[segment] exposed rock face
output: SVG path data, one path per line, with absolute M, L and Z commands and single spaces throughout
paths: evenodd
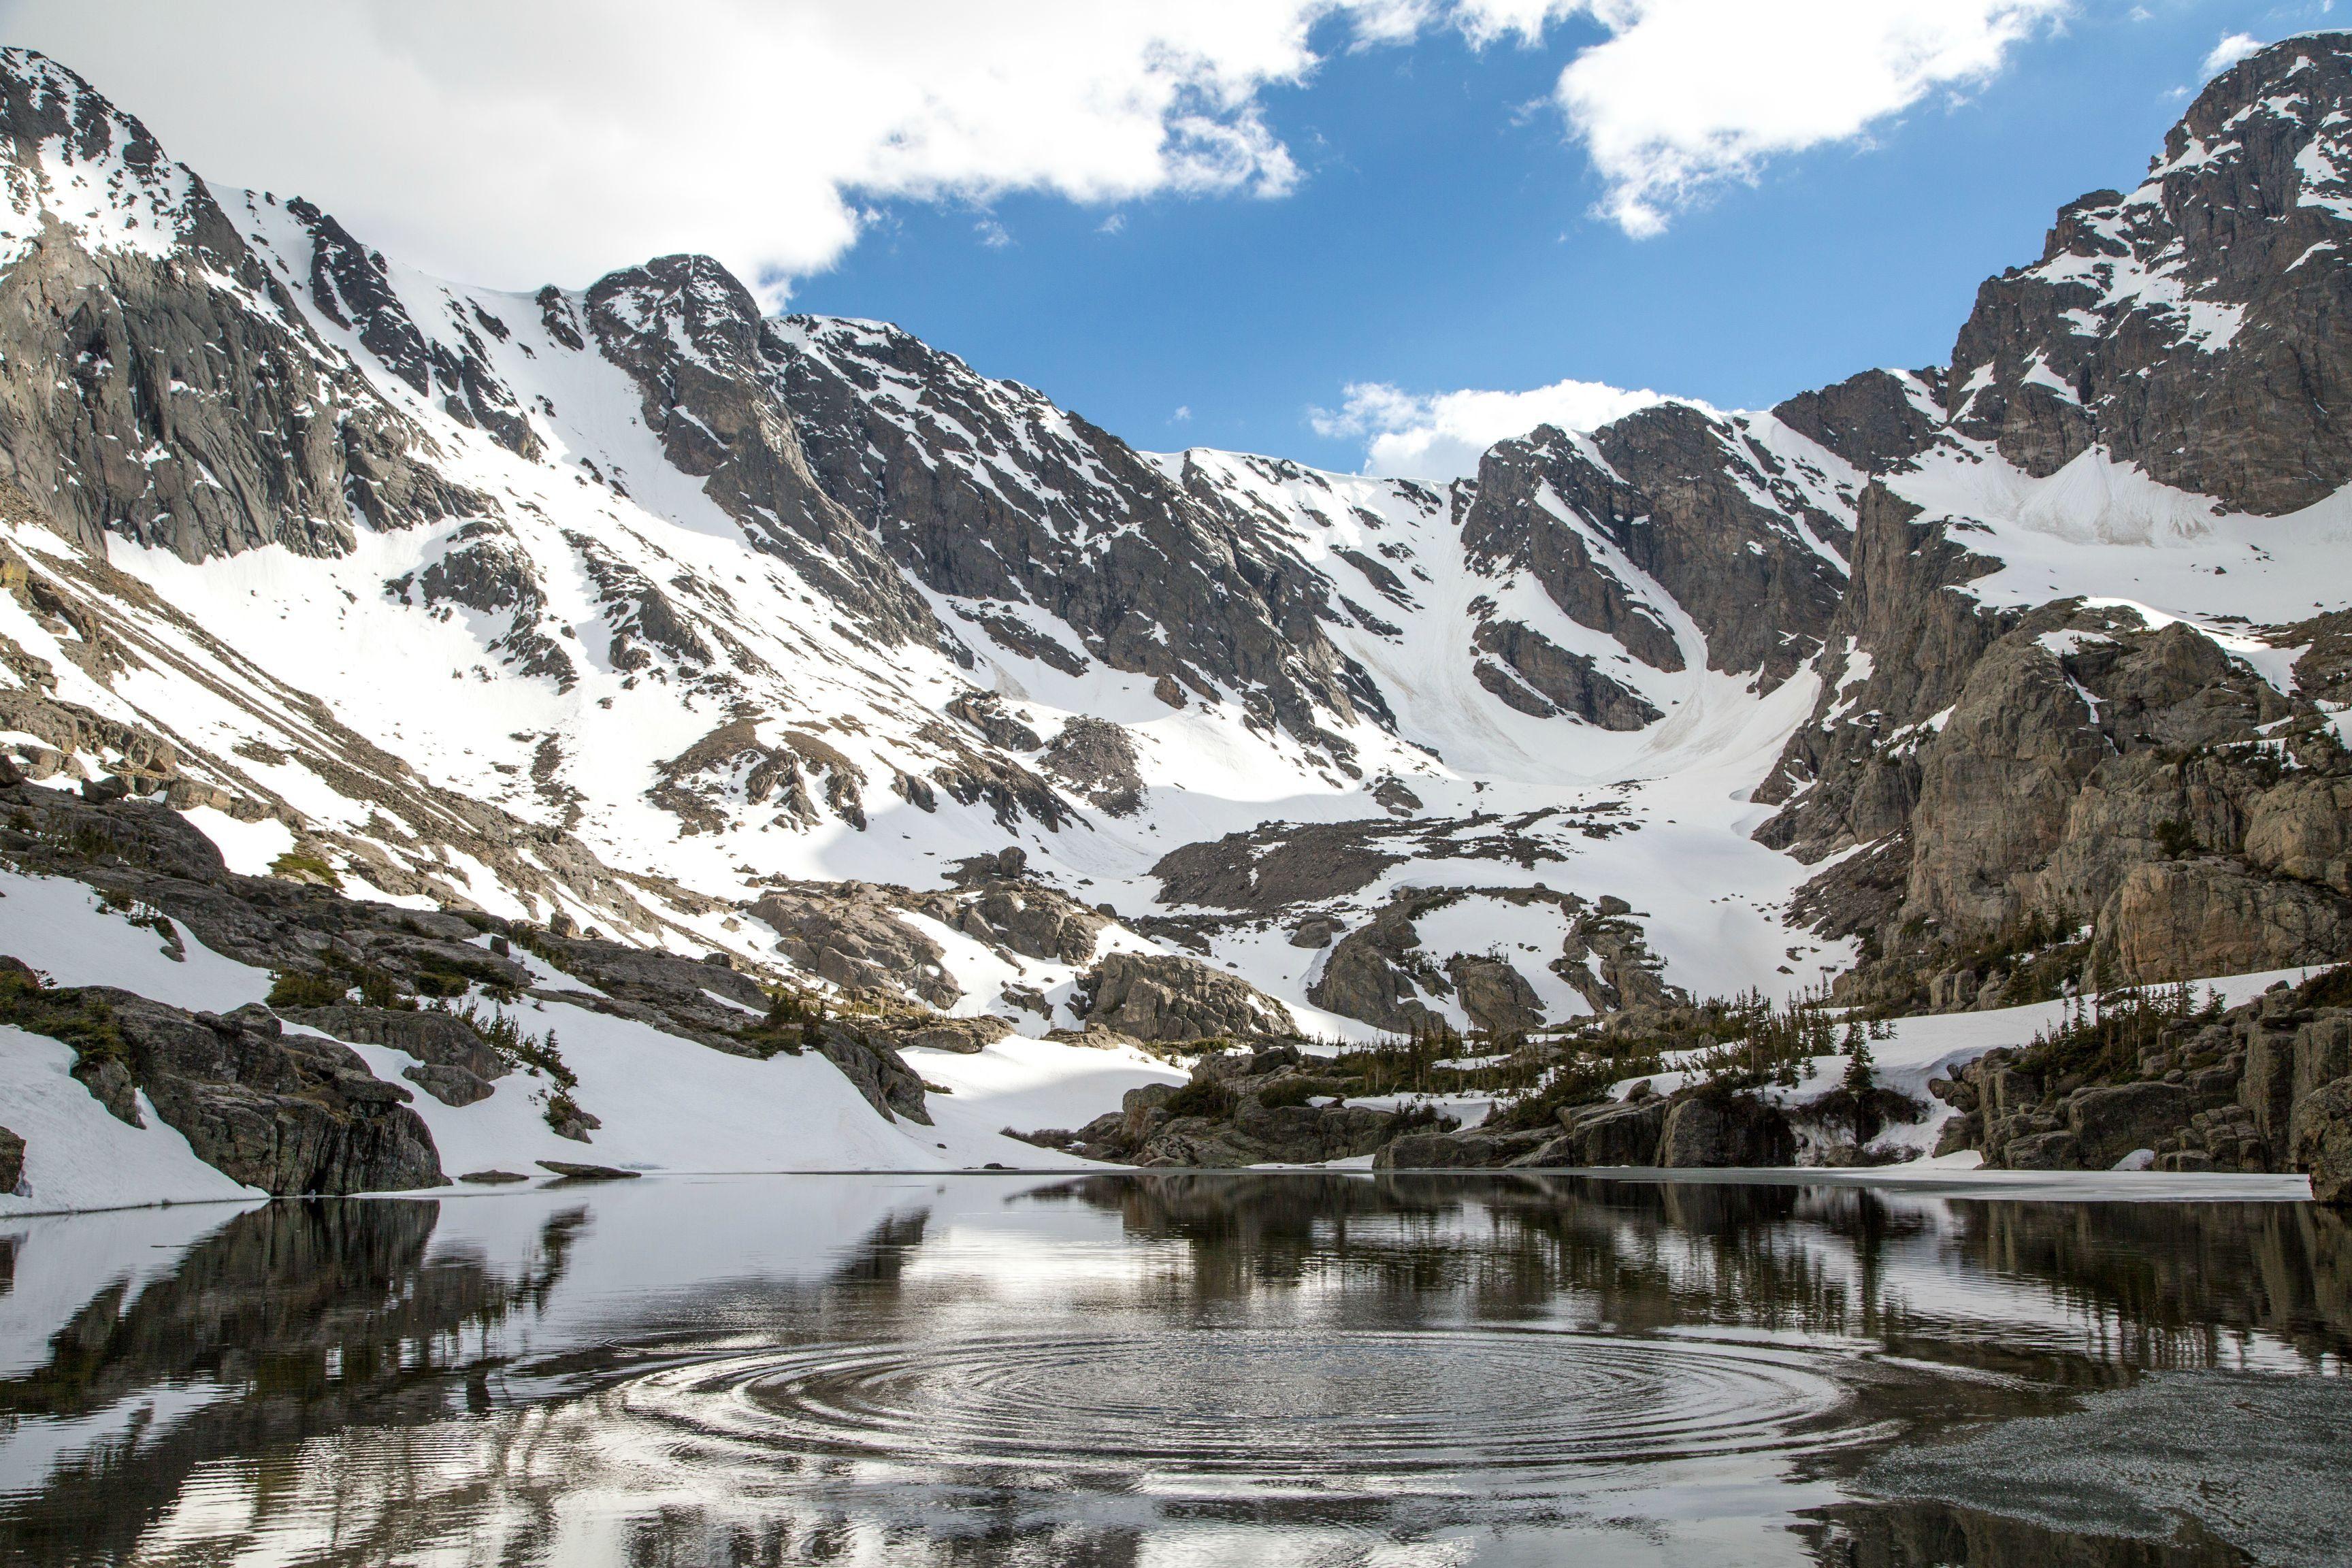
M 1484 1134 L 1474 1131 L 1466 1133 L 1420 1132 L 1396 1137 L 1374 1154 L 1374 1168 L 1402 1171 L 1477 1169 L 1514 1164 L 1549 1136 L 1541 1132 Z
M 2187 1121 L 2190 1095 L 2183 1086 L 2154 1081 L 2081 1089 L 2066 1102 L 2067 1132 L 2085 1169 L 2107 1169 L 2136 1151 L 2152 1148 Z
M 2217 497 L 2236 509 L 2275 514 L 2311 503 L 2352 478 L 2343 424 L 2352 341 L 2343 323 L 2346 280 L 2339 267 L 2295 264 L 2352 238 L 2352 147 L 2336 112 L 2352 90 L 2345 34 L 2287 40 L 2250 56 L 2210 81 L 2167 137 L 2163 153 L 2135 193 L 2093 192 L 2061 210 L 2040 262 L 1986 282 L 1954 349 L 1950 376 L 1954 423 L 1966 434 L 1993 439 L 2010 459 L 2034 475 L 2049 474 L 2096 443 L 2168 484 Z
M 1541 718 L 1570 713 L 1607 730 L 1638 731 L 1664 716 L 1660 710 L 1637 693 L 1601 673 L 1591 656 L 1568 653 L 1535 629 L 1517 620 L 1490 620 L 1480 626 L 1473 637 L 1474 647 L 1493 658 L 1478 660 L 1473 671 L 1482 686 L 1512 707 Z
M 1632 658 L 1664 671 L 1680 670 L 1696 650 L 1682 647 L 1666 606 L 1651 604 L 1620 560 L 1670 594 L 1703 634 L 1709 668 L 1757 675 L 1764 690 L 1784 682 L 1820 646 L 1843 591 L 1844 502 L 1830 472 L 1807 458 L 1780 456 L 1742 420 L 1714 420 L 1686 405 L 1662 405 L 1633 415 L 1583 438 L 1548 426 L 1495 447 L 1483 458 L 1475 495 L 1462 519 L 1463 543 L 1473 563 L 1491 575 L 1527 572 L 1571 621 L 1614 639 Z M 1528 669 L 1543 668 L 1558 694 L 1546 699 L 1592 721 L 1630 728 L 1644 703 L 1585 661 L 1579 668 L 1529 647 L 1536 658 L 1507 660 L 1539 692 Z M 1480 647 L 1506 651 L 1525 642 L 1507 623 L 1493 623 L 1480 634 Z
M 925 1102 L 923 1081 L 892 1046 L 866 1031 L 827 1023 L 819 1047 L 886 1121 L 901 1118 L 927 1126 L 932 1123 Z
M 1307 994 L 1315 1005 L 1401 1034 L 1424 1033 L 1446 1026 L 1444 1016 L 1421 998 L 1459 996 L 1476 1026 L 1501 1034 L 1538 1026 L 1545 1020 L 1537 993 L 1508 961 L 1488 954 L 1454 954 L 1443 959 L 1424 949 L 1414 921 L 1469 897 L 1491 898 L 1524 906 L 1550 905 L 1571 910 L 1582 902 L 1572 896 L 1532 889 L 1404 889 L 1393 893 L 1370 921 L 1339 940 Z
M 311 1028 L 342 1041 L 378 1045 L 403 1051 L 424 1064 L 459 1068 L 480 1079 L 494 1079 L 513 1070 L 466 1022 L 451 1014 L 431 1010 L 397 1010 L 352 1005 L 318 1007 L 287 1007 L 275 1010 L 283 1022 Z
M 1301 566 L 1256 521 L 1221 510 L 1109 436 L 1018 384 L 992 381 L 892 327 L 792 316 L 773 324 L 789 354 L 783 393 L 802 446 L 826 490 L 877 530 L 883 549 L 933 591 L 975 603 L 969 625 L 1012 655 L 1081 670 L 1090 659 L 1215 700 L 1220 686 L 1302 739 L 1329 747 L 1315 707 L 1352 720 L 1369 700 L 1380 719 L 1376 688 L 1331 642 L 1322 624 L 1331 616 L 1328 582 Z M 1033 605 L 1077 631 L 1082 648 L 1058 644 L 1019 616 L 985 614 L 981 605 Z
M 880 552 L 856 516 L 825 491 L 786 405 L 797 360 L 787 334 L 764 318 L 747 288 L 707 256 L 671 256 L 608 275 L 591 287 L 583 301 L 587 330 L 604 356 L 635 378 L 643 394 L 643 416 L 675 468 L 702 480 L 705 493 L 745 529 L 746 537 L 780 556 L 852 615 L 862 630 L 887 644 L 948 640 L 929 609 Z
M 1536 991 L 1510 963 L 1491 955 L 1455 954 L 1448 961 L 1447 973 L 1461 1004 L 1475 1026 L 1496 1037 L 1538 1027 L 1545 1021 L 1543 1006 Z
M 1561 1132 L 1512 1163 L 1531 1167 L 1657 1166 L 1665 1122 L 1673 1103 L 1664 1097 L 1646 1095 L 1631 1100 L 1562 1109 L 1558 1114 Z
M 1140 808 L 1142 786 L 1134 743 L 1123 728 L 1101 720 L 1080 716 L 1070 719 L 1045 752 L 1043 762 L 1048 770 L 1067 781 L 1097 808 L 1114 817 L 1132 815 Z
M 1885 473 L 1927 452 L 1941 439 L 1944 431 L 1943 370 L 1939 367 L 1914 372 L 1865 371 L 1832 385 L 1798 395 L 1773 407 L 1776 419 L 1838 456 L 1862 474 Z
M 777 951 L 797 967 L 842 986 L 908 992 L 937 1007 L 950 1006 L 962 993 L 943 965 L 944 949 L 898 915 L 881 891 L 854 883 L 838 884 L 795 884 L 769 891 L 753 904 L 751 912 L 778 932 Z
M 1370 885 L 1387 868 L 1407 858 L 1410 843 L 1402 837 L 1413 829 L 1389 822 L 1297 825 L 1267 824 L 1247 832 L 1184 846 L 1161 858 L 1150 873 L 1162 883 L 1160 902 L 1270 913 L 1293 904 L 1324 900 L 1355 892 Z
M 446 1013 L 430 1010 L 405 1011 L 354 1005 L 338 1006 L 278 1009 L 278 1016 L 287 1023 L 314 1028 L 339 1040 L 388 1046 L 417 1058 L 418 1066 L 402 1068 L 402 1076 L 446 1104 L 461 1107 L 489 1097 L 495 1091 L 490 1081 L 513 1070 L 464 1020 Z
M 1271 1047 L 1251 1054 L 1223 1053 L 1206 1057 L 1196 1066 L 1187 1085 L 1151 1084 L 1127 1092 L 1120 1108 L 1072 1132 L 1055 1130 L 1019 1134 L 1030 1142 L 1096 1158 L 1156 1168 L 1175 1166 L 1228 1168 L 1261 1163 L 1311 1163 L 1372 1153 L 1392 1137 L 1399 1120 L 1392 1112 L 1311 1100 L 1330 1098 L 1335 1086 L 1316 1077 L 1314 1062 L 1289 1047 Z
M 1643 930 L 1631 916 L 1635 912 L 1625 900 L 1604 894 L 1589 909 L 1579 913 L 1565 942 L 1562 955 L 1549 966 L 1582 994 L 1597 1014 L 1643 1008 L 1663 1008 L 1688 1003 L 1688 994 L 1665 980 L 1664 962 L 1649 949 Z
M 459 1067 L 431 1064 L 420 1064 L 401 1069 L 401 1076 L 447 1106 L 461 1108 L 490 1097 L 495 1091 L 493 1086 L 481 1077 Z
M 267 1009 L 249 1005 L 228 1016 L 194 1015 L 121 991 L 97 989 L 129 1047 L 129 1068 L 163 1120 L 184 1135 L 197 1156 L 234 1179 L 279 1195 L 410 1189 L 446 1184 L 430 1131 L 408 1105 L 409 1091 L 374 1078 L 358 1054 L 335 1042 L 286 1034 Z
M 1013 1033 L 1012 1026 L 1003 1018 L 985 1015 L 968 1018 L 938 1018 L 894 1031 L 892 1041 L 895 1049 L 925 1048 L 966 1055 L 976 1054 Z
M 1034 752 L 1044 747 L 1044 741 L 1034 729 L 1013 715 L 992 693 L 966 692 L 950 700 L 947 709 L 950 715 L 970 725 L 992 744 L 1015 751 Z
M 1214 1037 L 1243 1038 L 1291 1033 L 1295 1027 L 1287 1009 L 1250 984 L 1192 959 L 1171 955 L 1110 953 L 1099 961 L 1081 980 L 1082 1014 L 1089 1024 L 1101 1026 L 1148 1042 L 1178 1041 Z
M 988 945 L 1029 957 L 1080 966 L 1091 961 L 1111 919 L 1040 883 L 1007 877 L 986 877 L 968 879 L 961 890 L 951 893 L 908 893 L 904 906 L 936 919 Z
M 1375 1156 L 1376 1166 L 1435 1169 L 1507 1168 L 1532 1170 L 1587 1167 L 1780 1168 L 1797 1164 L 1801 1149 L 1790 1112 L 1757 1095 L 1705 1083 L 1660 1097 L 1641 1083 L 1628 1099 L 1560 1107 L 1555 1124 L 1537 1127 L 1484 1126 L 1465 1131 L 1418 1131 L 1396 1138 Z
M 190 562 L 275 543 L 300 554 L 338 554 L 350 547 L 354 513 L 381 528 L 448 517 L 472 499 L 411 458 L 422 437 L 310 331 L 281 285 L 194 174 L 170 161 L 139 121 L 111 107 L 76 74 L 22 48 L 0 53 L 0 160 L 15 171 L 6 184 L 20 239 L 0 280 L 0 353 L 8 364 L 70 366 L 62 377 L 0 376 L 0 477 L 48 501 L 63 531 L 94 548 L 110 533 L 172 550 Z M 89 248 L 74 241 L 49 205 L 69 184 L 101 192 L 97 228 L 117 243 Z M 256 429 L 279 433 L 276 442 L 255 442 Z
M 2153 1150 L 2158 1168 L 2169 1171 L 2303 1171 L 2312 1174 L 2315 1192 L 2347 1148 L 2344 1084 L 2352 1068 L 2352 995 L 2341 969 L 2326 972 L 2296 988 L 2283 985 L 2212 1020 L 2192 1016 L 2165 1029 L 2131 1070 L 2086 1079 L 2078 1072 L 2047 1081 L 2047 1070 L 2032 1070 L 2032 1054 L 2004 1048 L 1989 1053 L 1929 1089 L 1964 1113 L 1947 1128 L 1950 1148 L 1977 1148 L 1990 1166 L 2021 1169 L 2107 1169 L 2137 1150 Z
M 2312 1093 L 2297 1104 L 2290 1130 L 2290 1157 L 2294 1167 L 2309 1174 L 2315 1201 L 2326 1204 L 2352 1206 L 2352 1078 L 2340 1079 Z
M 354 331 L 365 347 L 420 395 L 441 391 L 441 408 L 460 425 L 483 428 L 500 445 L 527 460 L 540 458 L 543 448 L 512 393 L 488 364 L 488 352 L 476 325 L 503 338 L 504 324 L 478 313 L 476 321 L 455 319 L 460 349 L 424 336 L 391 281 L 384 258 L 362 247 L 337 220 L 299 197 L 289 201 L 285 210 L 306 228 L 312 245 L 309 293 L 319 310 L 338 326 Z
M 8 1129 L 0 1126 L 0 1193 L 18 1194 L 23 1190 L 25 1180 L 24 1170 L 26 1147 L 26 1139 Z
M 772 800 L 780 820 L 813 826 L 829 815 L 861 829 L 866 823 L 862 793 L 867 778 L 863 769 L 822 739 L 798 731 L 784 731 L 774 743 L 761 741 L 754 721 L 745 717 L 718 727 L 686 751 L 660 764 L 647 797 L 680 817 L 686 833 L 719 831 L 730 821 L 738 794 L 744 805 L 761 806 Z
M 1769 1167 L 1792 1164 L 1796 1150 L 1793 1132 L 1784 1113 L 1753 1095 L 1700 1093 L 1675 1100 L 1661 1130 L 1657 1164 L 1669 1168 Z
M 2352 769 L 2309 696 L 2287 697 L 2208 637 L 2177 623 L 2151 630 L 2135 612 L 2060 601 L 2029 613 L 1984 610 L 1947 588 L 1983 570 L 1938 527 L 1920 528 L 1903 503 L 1875 489 L 1864 503 L 1853 592 L 1834 631 L 1871 655 L 1832 659 L 1819 719 L 1793 737 L 1765 798 L 1796 797 L 1759 836 L 1809 860 L 1864 846 L 1804 895 L 1828 931 L 1863 933 L 1887 957 L 1859 983 L 1895 998 L 1927 989 L 1948 945 L 1984 939 L 2025 919 L 2091 924 L 2099 958 L 2125 981 L 2159 980 L 2333 961 L 2352 936 L 2352 905 L 2328 872 L 2339 857 L 2338 784 Z M 2274 748 L 2283 742 L 2301 771 L 2282 777 Z
M 1423 951 L 1412 922 L 1418 915 L 1450 900 L 1444 894 L 1405 890 L 1393 895 L 1371 921 L 1338 942 L 1307 994 L 1314 1005 L 1398 1033 L 1417 1034 L 1444 1026 L 1444 1016 L 1419 997 L 1423 994 L 1444 994 L 1452 986 L 1434 960 Z

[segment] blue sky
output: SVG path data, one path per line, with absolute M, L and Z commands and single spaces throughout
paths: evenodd
M 2329 23 L 2329 0 L 0 0 L 0 40 L 40 47 L 84 73 L 210 180 L 310 196 L 382 249 L 450 279 L 498 287 L 574 286 L 656 253 L 705 250 L 793 308 L 894 320 L 992 374 L 1020 379 L 1147 449 L 1200 443 L 1435 473 L 1540 416 L 1532 391 L 1573 378 L 1752 408 L 1869 366 L 1942 361 L 1983 277 L 2034 258 L 2055 206 L 2089 189 L 2133 184 L 2225 37 L 2245 47 Z M 1351 396 L 1376 419 L 1332 422 Z
M 892 319 L 989 373 L 1024 381 L 1147 449 L 1198 444 L 1267 451 L 1345 469 L 1364 462 L 1362 439 L 1318 435 L 1308 410 L 1338 406 L 1347 384 L 1378 380 L 1422 394 L 1465 387 L 1518 389 L 1573 376 L 1754 408 L 1871 365 L 1940 363 L 1983 278 L 2036 258 L 2055 206 L 2088 189 L 2134 184 L 2224 35 L 2273 38 L 2326 22 L 2320 4 L 2148 3 L 2079 7 L 2060 30 L 2015 47 L 2004 72 L 1956 102 L 1939 94 L 1870 137 L 1769 162 L 1754 185 L 1731 184 L 1654 238 L 1633 239 L 1591 213 L 1602 183 L 1540 100 L 1591 26 L 1559 28 L 1535 49 L 1431 35 L 1410 46 L 1334 52 L 1306 87 L 1266 93 L 1267 120 L 1297 155 L 1305 177 L 1286 197 L 1162 196 L 1108 208 L 1027 195 L 977 206 L 896 202 L 835 268 L 794 286 L 793 308 Z

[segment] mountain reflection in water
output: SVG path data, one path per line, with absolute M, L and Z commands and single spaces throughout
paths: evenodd
M 335 1200 L 0 1222 L 0 1560 L 27 1563 L 1650 1563 L 2209 1564 L 2352 1561 L 2330 1455 L 2352 1412 L 2340 1374 L 2352 1334 L 2352 1226 L 2309 1204 L 1987 1201 L 1847 1184 L 1288 1174 L 682 1179 L 429 1200 Z M 2201 1408 L 2305 1439 L 2099 1465 L 2101 1401 L 2168 1399 L 2163 1442 L 2194 1445 Z M 2036 1484 L 2032 1438 L 2045 1424 L 2090 1479 Z

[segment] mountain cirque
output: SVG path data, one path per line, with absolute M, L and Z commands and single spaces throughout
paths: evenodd
M 21 49 L 0 53 L 0 725 L 6 788 L 36 822 L 60 789 L 173 810 L 219 848 L 206 899 L 308 896 L 537 932 L 579 952 L 720 959 L 754 1011 L 773 983 L 992 1019 L 972 1037 L 1354 1037 L 1442 1027 L 1501 1035 L 1758 988 L 1924 1012 L 2015 1002 L 2053 931 L 2093 978 L 2134 983 L 2341 961 L 2352 948 L 2352 768 L 2342 722 L 2352 661 L 2344 419 L 2352 406 L 2352 36 L 2315 35 L 2253 54 L 2200 94 L 2138 186 L 2071 203 L 2035 263 L 1987 281 L 1945 367 L 1867 373 L 1755 414 L 1664 401 L 1587 435 L 1542 427 L 1486 452 L 1476 476 L 1441 488 L 1209 450 L 1155 456 L 885 324 L 761 312 L 750 290 L 709 258 L 667 256 L 572 289 L 498 294 L 426 278 L 302 200 L 213 188 L 66 68 Z M 837 1044 L 842 1068 L 882 1114 L 920 1111 L 919 1077 Z M 740 1019 L 599 986 L 689 1037 L 730 1048 Z M 51 834 L 45 865 L 100 885 L 105 867 Z

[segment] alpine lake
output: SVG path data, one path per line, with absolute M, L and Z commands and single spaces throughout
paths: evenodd
M 0 1561 L 14 1564 L 956 1565 L 1925 1564 L 2307 1568 L 2352 1558 L 2352 1217 L 2288 1198 L 2275 1179 L 2116 1177 L 1991 1184 L 1569 1174 L 1088 1173 L 687 1177 L 0 1220 Z

